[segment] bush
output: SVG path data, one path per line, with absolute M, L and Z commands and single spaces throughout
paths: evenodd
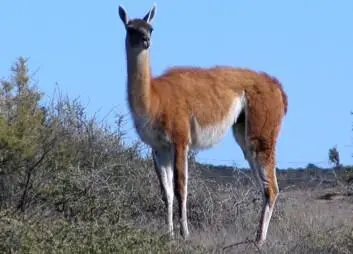
M 72 100 L 59 93 L 46 105 L 41 104 L 42 94 L 34 87 L 28 73 L 27 62 L 24 58 L 19 58 L 12 68 L 12 74 L 8 81 L 3 79 L 0 94 L 0 212 L 0 251 L 25 252 L 33 253 L 42 252 L 64 252 L 69 251 L 89 253 L 134 249 L 138 253 L 144 253 L 144 249 L 151 253 L 180 252 L 186 251 L 191 248 L 178 244 L 169 244 L 163 236 L 148 231 L 152 217 L 157 217 L 155 225 L 160 224 L 164 208 L 160 196 L 157 179 L 151 169 L 153 161 L 144 159 L 140 155 L 141 144 L 137 142 L 131 146 L 124 145 L 124 117 L 117 115 L 114 127 L 89 116 L 78 100 Z M 198 248 L 192 248 L 194 253 Z

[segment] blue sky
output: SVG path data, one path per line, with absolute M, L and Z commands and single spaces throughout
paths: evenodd
M 304 166 L 310 162 L 323 166 L 327 165 L 329 148 L 337 144 L 343 164 L 352 164 L 352 122 L 353 70 L 353 1 L 303 0 L 291 1 L 185 1 L 165 1 L 156 1 L 157 6 L 152 43 L 152 74 L 157 75 L 170 66 L 181 65 L 208 67 L 214 65 L 230 65 L 264 71 L 277 77 L 282 83 L 289 98 L 289 110 L 284 122 L 278 142 L 278 166 L 282 168 Z M 126 97 L 126 77 L 124 41 L 125 32 L 118 15 L 118 5 L 122 3 L 131 17 L 142 17 L 152 5 L 154 1 L 109 1 L 57 0 L 47 1 L 3 0 L 0 4 L 0 30 L 2 35 L 0 53 L 0 78 L 7 78 L 11 64 L 20 56 L 28 57 L 31 70 L 35 71 L 40 89 L 50 96 L 57 86 L 72 97 L 80 97 L 91 113 L 98 111 L 103 115 L 113 108 L 128 116 Z M 203 162 L 243 166 L 247 165 L 230 131 L 223 140 L 213 148 L 200 153 L 198 159 Z M 129 139 L 137 139 L 129 121 Z

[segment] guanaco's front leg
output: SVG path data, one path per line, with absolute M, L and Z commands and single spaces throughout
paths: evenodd
M 174 236 L 173 221 L 173 201 L 174 197 L 173 178 L 173 169 L 174 165 L 173 160 L 174 159 L 173 154 L 173 149 L 166 149 L 164 150 L 153 150 L 152 153 L 156 172 L 160 183 L 161 189 L 167 212 L 166 220 L 168 227 L 168 232 L 171 238 Z
M 175 179 L 175 193 L 178 201 L 181 231 L 181 235 L 185 240 L 189 235 L 187 216 L 187 195 L 188 173 L 188 163 L 187 159 L 188 151 L 188 146 L 184 144 L 176 144 L 175 147 L 174 171 Z

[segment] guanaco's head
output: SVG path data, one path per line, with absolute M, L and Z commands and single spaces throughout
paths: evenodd
M 125 27 L 126 31 L 126 46 L 127 50 L 132 50 L 136 52 L 140 52 L 146 50 L 148 50 L 151 44 L 151 36 L 153 29 L 151 24 L 155 14 L 156 7 L 155 3 L 149 11 L 142 19 L 138 18 L 134 19 L 130 19 L 124 7 L 119 6 L 119 15 Z

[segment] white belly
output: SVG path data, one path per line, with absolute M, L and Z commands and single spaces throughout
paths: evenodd
M 194 148 L 200 148 L 198 149 L 208 148 L 214 145 L 220 141 L 224 137 L 227 132 L 236 122 L 238 117 L 242 111 L 244 107 L 245 103 L 245 98 L 244 94 L 240 97 L 235 98 L 233 102 L 227 115 L 225 115 L 221 121 L 215 124 L 201 127 L 195 117 L 192 122 L 191 141 L 191 147 Z

